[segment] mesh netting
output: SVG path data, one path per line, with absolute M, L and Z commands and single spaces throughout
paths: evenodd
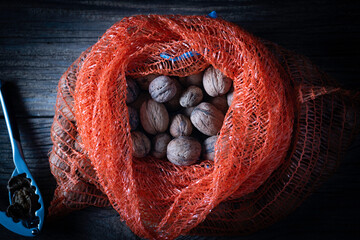
M 235 25 L 220 19 L 197 16 L 166 16 L 151 15 L 125 18 L 111 27 L 94 46 L 83 53 L 60 79 L 54 121 L 51 132 L 54 145 L 50 157 L 51 170 L 58 183 L 54 199 L 49 209 L 50 216 L 89 206 L 107 206 L 111 204 L 134 233 L 144 238 L 171 239 L 183 234 L 222 235 L 250 233 L 271 224 L 290 213 L 334 171 L 340 158 L 359 128 L 356 116 L 358 112 L 359 98 L 357 94 L 340 88 L 305 58 L 283 49 L 274 44 L 262 41 Z M 136 78 L 152 74 L 172 75 L 182 77 L 203 71 L 211 64 L 233 80 L 234 98 L 225 118 L 215 149 L 215 160 L 202 162 L 191 166 L 176 166 L 166 160 L 160 160 L 152 157 L 138 158 L 133 157 L 128 114 L 126 103 L 126 75 Z M 165 60 L 160 54 L 178 57 L 190 51 L 200 53 L 195 56 L 177 61 Z

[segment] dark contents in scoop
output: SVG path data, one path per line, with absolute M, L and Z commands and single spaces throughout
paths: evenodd
M 16 221 L 23 220 L 27 220 L 35 217 L 35 211 L 39 209 L 40 205 L 38 202 L 39 196 L 35 192 L 35 187 L 31 185 L 31 180 L 27 178 L 25 173 L 12 177 L 9 181 L 7 187 L 10 192 L 12 204 L 7 208 L 7 215 L 12 218 Z

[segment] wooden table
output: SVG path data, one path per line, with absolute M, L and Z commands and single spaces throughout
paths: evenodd
M 339 81 L 344 87 L 354 89 L 360 86 L 359 50 L 360 36 L 359 19 L 360 5 L 354 1 L 279 1 L 256 0 L 232 1 L 193 1 L 183 0 L 176 3 L 142 1 L 135 3 L 121 3 L 105 1 L 71 3 L 74 1 L 43 1 L 18 3 L 11 1 L 0 4 L 0 78 L 11 83 L 13 87 L 11 93 L 20 130 L 22 143 L 28 165 L 41 189 L 47 207 L 51 199 L 56 184 L 49 170 L 48 155 L 51 148 L 50 134 L 58 81 L 62 74 L 81 52 L 93 44 L 111 25 L 125 16 L 154 13 L 159 14 L 177 14 L 204 15 L 214 10 L 224 19 L 237 23 L 256 35 L 307 56 L 321 68 Z M 360 208 L 357 194 L 360 190 L 360 162 L 357 158 L 360 154 L 360 137 L 350 148 L 337 172 L 315 193 L 310 197 L 290 216 L 271 227 L 241 239 L 355 239 L 360 237 Z M 43 233 L 36 239 L 138 239 L 119 219 L 117 213 L 111 209 L 90 208 L 80 211 L 74 212 L 60 221 L 46 224 Z M 13 169 L 10 146 L 3 116 L 1 111 L 0 128 L 0 194 L 1 210 L 5 209 L 7 202 L 7 192 L 5 186 Z M 0 239 L 26 239 L 13 234 L 0 226 Z M 181 239 L 223 239 L 221 238 L 187 237 Z

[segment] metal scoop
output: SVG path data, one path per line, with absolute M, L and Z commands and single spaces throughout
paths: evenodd
M 1 104 L 7 127 L 10 139 L 12 149 L 13 157 L 15 168 L 12 174 L 12 177 L 22 174 L 29 181 L 31 186 L 35 191 L 35 193 L 38 197 L 38 203 L 40 208 L 35 211 L 35 216 L 25 220 L 14 221 L 14 219 L 6 214 L 6 212 L 0 212 L 0 224 L 2 225 L 11 231 L 20 235 L 29 237 L 37 235 L 41 230 L 43 226 L 44 216 L 44 206 L 43 199 L 40 192 L 38 187 L 29 170 L 24 160 L 24 157 L 20 142 L 19 132 L 17 128 L 16 123 L 11 117 L 8 113 L 4 97 L 3 85 L 0 80 L 0 98 Z M 12 193 L 9 191 L 10 204 L 12 204 Z

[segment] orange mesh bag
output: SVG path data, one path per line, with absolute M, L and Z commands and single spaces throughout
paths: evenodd
M 125 18 L 111 27 L 92 48 L 83 53 L 60 79 L 55 116 L 51 132 L 54 145 L 50 158 L 50 168 L 58 183 L 54 198 L 49 209 L 49 215 L 55 215 L 89 206 L 113 206 L 133 232 L 139 236 L 151 239 L 172 239 L 183 234 L 215 235 L 246 234 L 265 227 L 289 214 L 334 171 L 340 158 L 359 128 L 357 117 L 359 102 L 358 95 L 340 88 L 305 58 L 257 38 L 236 25 L 223 20 L 199 16 L 169 16 L 149 15 Z M 126 99 L 126 76 L 139 77 L 154 74 L 185 76 L 202 71 L 211 64 L 233 80 L 234 99 L 226 115 L 216 144 L 214 161 L 205 160 L 192 166 L 176 166 L 168 161 L 147 157 L 139 159 L 132 156 L 132 145 Z M 186 58 L 180 57 L 190 52 L 199 54 Z M 170 59 L 163 58 L 160 54 L 166 54 Z

